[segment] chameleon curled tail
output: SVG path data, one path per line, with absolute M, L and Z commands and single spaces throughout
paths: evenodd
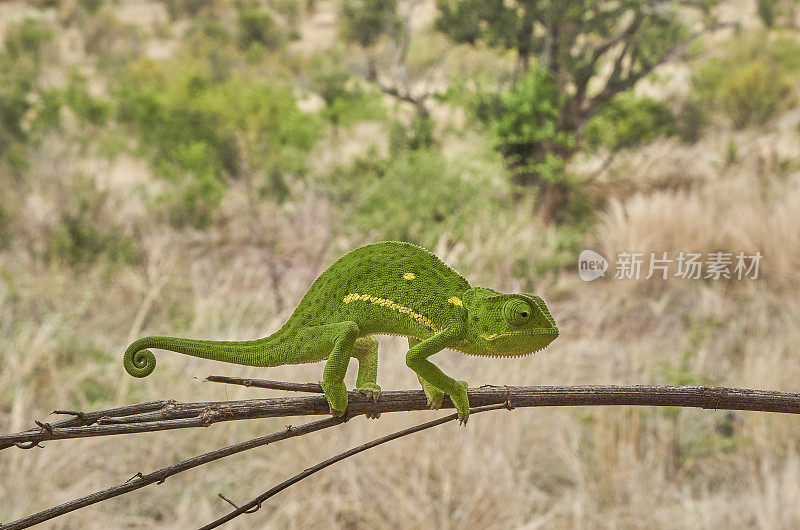
M 156 364 L 156 359 L 154 354 L 142 344 L 148 338 L 138 340 L 134 342 L 127 348 L 123 358 L 123 364 L 125 369 L 130 375 L 140 378 L 148 376 L 154 371 Z
M 152 373 L 156 365 L 156 357 L 148 348 L 157 348 L 208 359 L 251 366 L 275 366 L 275 363 L 282 364 L 278 356 L 282 353 L 277 334 L 257 340 L 231 341 L 201 340 L 159 336 L 152 336 L 141 338 L 135 341 L 126 349 L 123 359 L 124 368 L 132 376 L 142 378 Z

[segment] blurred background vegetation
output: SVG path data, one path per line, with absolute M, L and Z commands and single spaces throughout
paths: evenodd
M 408 240 L 431 249 L 475 284 L 543 294 L 563 332 L 557 342 L 536 357 L 498 362 L 441 353 L 444 370 L 473 384 L 704 383 L 798 391 L 800 322 L 800 4 L 795 0 L 628 0 L 567 2 L 559 0 L 42 0 L 0 2 L 0 350 L 0 431 L 19 431 L 52 409 L 94 408 L 152 399 L 206 400 L 251 397 L 254 391 L 206 387 L 193 378 L 215 373 L 315 381 L 322 365 L 289 367 L 267 374 L 164 353 L 157 373 L 144 381 L 131 380 L 121 368 L 121 353 L 129 341 L 145 333 L 241 340 L 266 335 L 283 323 L 314 278 L 334 260 L 357 245 L 384 239 Z M 703 411 L 618 409 L 516 412 L 472 421 L 469 428 L 397 442 L 392 459 L 367 455 L 284 497 L 239 525 L 369 527 L 707 527 L 788 528 L 800 526 L 800 426 L 794 418 Z M 9 520 L 180 458 L 283 425 L 266 420 L 194 434 L 48 444 L 46 452 L 0 453 L 0 521 Z M 422 415 L 347 425 L 349 431 L 241 457 L 238 476 L 228 464 L 64 518 L 63 527 L 192 526 L 227 509 L 209 491 L 248 498 L 314 461 Z M 759 280 L 599 280 L 587 285 L 576 278 L 577 255 L 583 248 L 595 248 L 613 262 L 617 252 L 762 252 Z M 413 388 L 415 381 L 402 363 L 403 343 L 390 337 L 382 345 L 382 387 Z

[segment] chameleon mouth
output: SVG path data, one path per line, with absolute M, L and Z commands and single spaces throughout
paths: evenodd
M 504 357 L 508 358 L 517 357 L 523 357 L 532 355 L 544 349 L 551 344 L 553 340 L 558 337 L 559 333 L 557 327 L 543 329 L 511 331 L 494 334 L 484 334 L 480 336 L 489 343 L 494 340 L 511 337 L 520 336 L 536 336 L 546 338 L 550 338 L 543 345 L 532 350 L 519 352 L 512 351 L 504 352 L 492 352 L 488 351 L 484 352 L 468 351 L 458 348 L 450 348 L 465 354 L 473 356 L 488 357 Z
M 490 341 L 505 337 L 523 335 L 535 335 L 552 336 L 552 340 L 558 337 L 559 333 L 558 329 L 553 327 L 539 330 L 528 330 L 510 331 L 493 334 L 482 334 L 481 337 L 486 340 Z

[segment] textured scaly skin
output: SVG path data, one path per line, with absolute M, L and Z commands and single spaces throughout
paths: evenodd
M 145 377 L 155 369 L 156 360 L 149 348 L 163 349 L 209 359 L 252 366 L 275 366 L 326 360 L 321 384 L 334 415 L 344 414 L 347 404 L 347 391 L 343 381 L 350 357 L 358 359 L 357 391 L 377 400 L 381 392 L 377 384 L 378 344 L 374 334 L 393 334 L 409 337 L 409 348 L 405 362 L 417 374 L 432 408 L 440 408 L 444 394 L 450 395 L 464 424 L 469 414 L 466 382 L 453 380 L 427 359 L 445 347 L 473 355 L 501 357 L 526 355 L 542 349 L 558 336 L 558 330 L 544 302 L 534 294 L 504 294 L 485 288 L 473 287 L 460 275 L 427 250 L 413 244 L 401 242 L 379 242 L 355 249 L 335 262 L 315 280 L 287 322 L 275 333 L 265 338 L 249 341 L 213 341 L 155 336 L 138 339 L 127 348 L 123 361 L 126 371 L 136 377 Z

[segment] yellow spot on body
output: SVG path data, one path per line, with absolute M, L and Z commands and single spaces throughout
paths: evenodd
M 416 278 L 416 276 L 414 273 L 410 272 L 407 272 L 403 274 L 403 278 L 407 280 L 412 280 Z
M 343 303 L 348 304 L 354 301 L 363 301 L 378 305 L 400 313 L 407 315 L 421 325 L 430 329 L 435 333 L 440 332 L 430 319 L 414 311 L 410 308 L 401 305 L 391 300 L 373 296 L 368 294 L 350 293 L 343 298 Z
M 458 306 L 463 306 L 462 300 L 455 296 L 451 296 L 447 301 L 452 304 Z

